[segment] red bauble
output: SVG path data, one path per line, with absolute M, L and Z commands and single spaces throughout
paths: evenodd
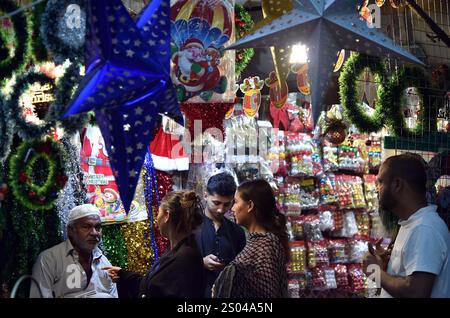
M 27 182 L 29 178 L 27 174 L 25 172 L 21 172 L 19 175 L 19 182 L 21 183 L 25 183 Z
M 371 140 L 367 140 L 365 143 L 366 146 L 371 146 L 371 142 L 372 144 Z
M 28 193 L 28 198 L 30 199 L 34 199 L 36 196 L 37 195 L 36 192 L 32 191 L 31 191 L 29 192 Z

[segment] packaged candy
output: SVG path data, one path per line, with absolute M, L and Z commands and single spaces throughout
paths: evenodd
M 320 226 L 320 219 L 318 215 L 309 215 L 305 217 L 304 225 L 304 229 L 307 241 L 319 241 L 323 240 L 322 231 L 321 233 Z
M 336 239 L 338 240 L 330 240 L 328 246 L 328 250 L 329 254 L 330 264 L 344 263 L 348 262 L 348 257 L 346 249 L 346 241 L 341 239 Z
M 358 234 L 360 235 L 369 237 L 370 233 L 370 218 L 368 213 L 367 213 L 363 210 L 356 210 L 358 211 L 354 211 L 356 221 L 358 230 Z
M 278 161 L 278 169 L 276 173 L 280 175 L 285 176 L 288 174 L 288 168 L 287 157 L 286 142 L 285 138 L 284 131 L 279 130 L 278 133 Z
M 307 267 L 306 260 L 306 252 L 305 243 L 302 241 L 294 241 L 292 242 L 291 243 L 291 260 L 289 270 L 290 268 L 290 272 L 295 274 L 298 273 L 303 273 L 305 272 Z
M 335 190 L 336 185 L 335 178 L 334 174 L 326 174 L 328 175 L 323 175 L 320 179 L 320 185 L 321 203 L 324 204 L 333 204 L 337 202 L 337 196 Z
M 378 209 L 378 193 L 376 183 L 376 176 L 374 175 L 364 175 L 364 187 L 366 202 L 367 202 L 367 206 L 369 210 L 374 210 Z
M 334 230 L 334 220 L 332 211 L 328 210 L 321 210 L 323 211 L 319 211 L 320 223 L 320 229 L 322 232 L 326 232 Z
M 290 175 L 295 176 L 315 176 L 322 173 L 322 169 L 321 160 L 317 145 L 316 143 L 309 134 L 288 132 L 286 134 L 286 147 L 290 160 Z
M 349 281 L 352 292 L 357 293 L 359 293 L 364 292 L 365 288 L 365 279 L 366 281 L 365 275 L 363 272 L 361 265 L 357 264 L 352 264 L 348 266 L 349 277 Z
M 304 216 L 300 215 L 301 216 L 297 216 L 289 217 L 289 221 L 288 224 L 290 224 L 293 239 L 296 240 L 301 240 L 305 238 L 304 225 Z
M 301 293 L 303 291 L 307 288 L 308 284 L 308 271 L 303 272 L 305 273 L 297 274 L 296 277 L 299 285 L 299 289 Z
M 310 242 L 308 242 L 308 267 L 310 268 L 314 268 L 319 265 L 329 265 L 329 260 L 327 247 L 327 243 L 324 239 L 323 241 L 316 242 L 318 241 Z
M 300 289 L 298 280 L 294 279 L 290 279 L 288 282 L 288 287 L 289 297 L 292 298 L 299 298 L 299 293 Z
M 338 147 L 334 146 L 326 141 L 324 141 L 323 150 L 323 168 L 324 172 L 331 172 L 338 171 L 339 167 L 338 158 Z
M 315 181 L 313 178 L 306 178 L 308 179 L 304 179 L 301 181 L 300 192 L 300 200 L 301 208 L 304 209 L 311 209 L 316 208 L 319 206 L 320 198 L 320 194 L 319 190 L 316 186 Z
M 355 236 L 355 238 L 348 241 L 349 258 L 349 262 L 354 263 L 362 263 L 363 258 L 364 254 L 368 251 L 368 237 L 359 236 Z
M 323 271 L 325 280 L 326 288 L 327 289 L 335 289 L 337 288 L 337 284 L 336 277 L 334 269 L 330 268 L 324 268 Z

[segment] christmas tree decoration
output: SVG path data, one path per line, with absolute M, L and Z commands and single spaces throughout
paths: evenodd
M 153 127 L 157 124 L 157 113 L 165 113 L 182 124 L 182 118 L 172 84 L 169 77 L 169 65 L 162 65 L 159 61 L 165 58 L 160 56 L 169 53 L 169 11 L 168 1 L 153 2 L 146 7 L 137 24 L 132 19 L 120 0 L 107 1 L 103 0 L 89 2 L 87 13 L 86 59 L 87 67 L 86 75 L 65 114 L 68 116 L 93 109 L 107 146 L 111 164 L 125 210 L 129 211 L 147 147 L 152 137 Z M 155 37 L 160 45 L 165 44 L 165 49 L 156 44 Z M 149 38 L 146 27 L 151 30 Z M 153 19 L 153 15 L 157 15 L 157 19 Z
M 253 28 L 254 24 L 252 17 L 249 12 L 247 12 L 243 6 L 239 4 L 235 4 L 235 18 L 236 38 L 238 39 L 242 37 Z M 236 51 L 235 69 L 236 77 L 239 77 L 242 71 L 246 68 L 254 54 L 254 50 L 251 48 L 240 50 Z
M 346 49 L 360 52 L 370 55 L 382 55 L 394 57 L 410 62 L 422 65 L 424 64 L 414 56 L 396 45 L 389 37 L 368 27 L 365 22 L 360 19 L 357 2 L 344 0 L 316 1 L 307 0 L 303 1 L 292 1 L 293 9 L 267 24 L 259 28 L 255 28 L 254 32 L 234 43 L 227 49 L 240 49 L 250 47 L 265 47 L 274 45 L 281 47 L 300 42 L 308 47 L 310 52 L 309 69 L 309 77 L 311 85 L 311 98 L 314 124 L 316 123 L 321 111 L 325 108 L 324 101 L 333 71 L 333 66 L 336 61 L 336 54 L 342 49 Z

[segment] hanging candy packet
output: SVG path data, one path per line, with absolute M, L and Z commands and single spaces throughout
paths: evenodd
M 366 202 L 367 202 L 367 206 L 369 210 L 374 210 L 378 209 L 378 193 L 376 183 L 376 176 L 374 175 L 364 175 L 364 187 Z
M 335 240 L 330 240 L 328 245 L 328 249 L 330 261 L 330 264 L 348 263 L 348 258 L 346 246 L 346 241 L 343 239 L 337 239 Z
M 320 194 L 319 190 L 316 186 L 315 181 L 315 179 L 311 178 L 306 178 L 308 179 L 304 179 L 301 181 L 300 192 L 300 196 L 301 208 L 304 209 L 311 209 L 316 208 L 319 206 L 320 198 Z
M 327 240 L 323 240 L 321 241 L 308 242 L 307 247 L 308 245 L 308 267 L 312 269 L 319 265 L 329 265 L 329 260 L 327 246 Z
M 317 215 L 307 215 L 306 217 L 305 215 L 304 228 L 305 233 L 307 241 L 319 241 L 323 240 L 322 231 L 321 233 L 320 226 L 320 217 Z
M 333 174 L 324 174 L 320 179 L 320 185 L 321 203 L 324 204 L 333 204 L 337 202 L 337 195 L 335 190 L 336 186 L 335 175 Z
M 300 273 L 304 273 L 306 270 L 307 266 L 307 262 L 305 242 L 303 241 L 293 241 L 292 240 L 290 249 L 291 253 L 291 261 L 289 265 L 289 269 L 290 273 L 294 273 L 295 274 Z

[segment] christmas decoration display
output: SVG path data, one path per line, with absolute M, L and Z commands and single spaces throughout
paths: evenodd
M 51 52 L 58 63 L 62 63 L 65 59 L 76 60 L 80 60 L 83 56 L 85 48 L 86 22 L 86 1 L 82 0 L 74 0 L 69 3 L 64 1 L 48 0 L 43 14 L 38 22 L 40 26 L 40 34 L 47 50 Z
M 169 76 L 169 65 L 161 64 L 159 59 L 164 60 L 169 51 L 169 11 L 168 1 L 161 1 L 158 6 L 148 5 L 136 25 L 120 0 L 89 2 L 88 8 L 86 44 L 88 48 L 86 77 L 79 87 L 64 116 L 68 116 L 94 109 L 97 121 L 110 154 L 111 166 L 114 172 L 125 210 L 129 210 L 146 151 L 146 146 L 152 138 L 151 134 L 156 122 L 157 113 L 164 113 L 182 123 L 182 118 Z M 165 44 L 165 50 L 161 50 L 161 46 L 155 47 L 156 42 L 154 37 L 149 38 L 148 32 L 158 35 L 158 41 Z M 158 23 L 148 24 L 154 13 L 157 17 Z M 108 19 L 100 18 L 106 14 Z
M 253 28 L 254 24 L 253 20 L 251 16 L 245 9 L 242 5 L 236 3 L 234 7 L 235 17 L 235 26 L 236 38 L 240 38 L 242 37 Z M 251 48 L 240 50 L 236 50 L 235 69 L 236 78 L 237 76 L 238 78 L 242 71 L 246 68 L 254 54 L 254 50 Z
M 14 123 L 8 120 L 8 113 L 6 113 L 6 102 L 0 93 L 0 163 L 3 164 L 3 162 L 8 156 L 10 152 L 11 148 L 14 128 Z
M 240 49 L 250 47 L 265 47 L 273 45 L 280 47 L 299 42 L 306 44 L 311 52 L 316 52 L 317 55 L 310 59 L 308 67 L 311 86 L 311 99 L 313 110 L 313 119 L 315 124 L 323 108 L 325 94 L 329 84 L 335 62 L 336 53 L 342 49 L 347 49 L 368 54 L 389 55 L 403 59 L 411 63 L 424 64 L 411 54 L 395 45 L 393 41 L 381 32 L 377 32 L 368 28 L 365 21 L 361 21 L 358 12 L 356 2 L 344 0 L 335 0 L 327 3 L 323 2 L 317 3 L 309 0 L 301 3 L 292 0 L 293 8 L 274 20 L 270 19 L 262 26 L 254 29 L 252 33 L 239 40 L 228 48 L 233 49 Z
M 81 167 L 84 174 L 84 181 L 87 187 L 87 197 L 90 202 L 100 209 L 102 223 L 133 221 L 135 219 L 141 220 L 146 218 L 145 206 L 140 198 L 144 196 L 139 193 L 140 186 L 140 179 L 138 182 L 133 200 L 131 204 L 129 213 L 127 215 L 118 192 L 118 188 L 114 178 L 110 163 L 109 154 L 106 149 L 105 143 L 99 128 L 95 126 L 88 126 L 85 131 L 83 143 L 81 151 Z M 138 216 L 144 213 L 144 217 Z
M 16 153 L 9 158 L 9 183 L 16 200 L 29 209 L 34 210 L 48 210 L 53 208 L 59 191 L 64 188 L 68 178 L 64 169 L 66 156 L 63 150 L 59 144 L 48 138 L 44 141 L 24 141 L 17 149 Z
M 243 102 L 243 109 L 245 114 L 250 117 L 255 117 L 258 112 L 260 106 L 261 100 L 261 95 L 260 90 L 263 88 L 264 82 L 263 80 L 260 80 L 258 76 L 254 76 L 256 77 L 251 77 L 244 79 L 243 83 L 239 86 L 241 91 L 244 95 Z
M 223 94 L 227 89 L 228 84 L 227 77 L 223 71 L 223 47 L 231 37 L 234 11 L 232 4 L 227 0 L 214 1 L 210 0 L 178 0 L 171 5 L 170 10 L 171 52 L 171 59 L 173 66 L 171 75 L 177 90 L 178 101 L 184 102 L 195 96 L 200 96 L 203 101 L 210 102 L 214 93 Z
M 3 84 L 4 80 L 10 78 L 14 73 L 22 70 L 28 59 L 29 51 L 30 50 L 29 45 L 31 38 L 31 34 L 28 20 L 24 12 L 22 12 L 11 17 L 12 25 L 14 29 L 14 37 L 12 47 L 14 47 L 14 53 L 11 57 L 9 53 L 9 43 L 7 43 L 6 38 L 3 32 L 0 32 L 0 41 L 1 49 L 5 52 L 4 56 L 0 59 L 0 84 Z M 0 3 L 0 12 L 3 14 L 7 14 L 16 11 L 18 8 L 14 1 L 10 0 L 5 0 Z

